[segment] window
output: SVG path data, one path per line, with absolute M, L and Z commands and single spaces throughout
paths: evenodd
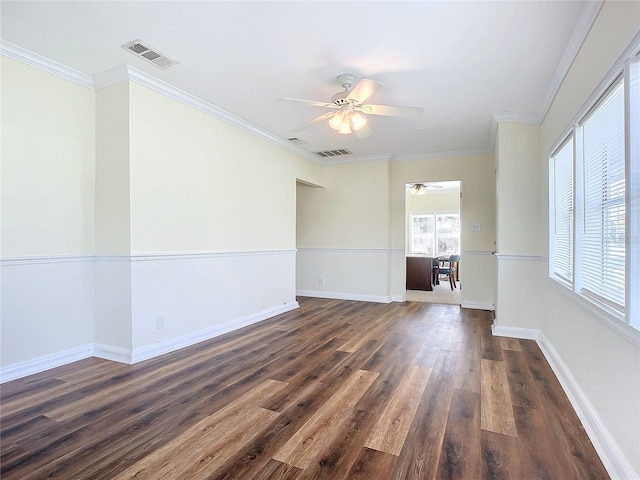
M 636 264 L 640 256 L 640 244 L 637 233 L 640 228 L 640 203 L 638 196 L 640 189 L 640 131 L 637 127 L 640 114 L 640 62 L 636 56 L 628 62 L 623 71 L 579 117 L 569 134 L 549 158 L 549 276 L 570 289 L 577 295 L 640 330 L 639 308 L 640 276 Z
M 459 254 L 460 248 L 460 223 L 459 214 L 413 214 L 411 217 L 411 253 L 422 253 L 434 257 L 445 255 Z
M 424 253 L 430 256 L 435 256 L 435 215 L 412 215 L 411 253 Z
M 579 288 L 581 292 L 605 302 L 620 312 L 624 312 L 625 299 L 625 216 L 624 105 L 623 90 L 624 82 L 620 81 L 606 95 L 601 102 L 584 120 L 579 127 L 583 148 L 581 163 L 583 190 L 582 194 L 580 251 L 581 255 L 581 266 Z
M 573 175 L 573 136 L 570 136 L 550 160 L 550 229 L 552 233 L 550 247 L 550 274 L 556 277 L 564 283 L 571 285 L 573 280 L 573 198 L 574 194 Z

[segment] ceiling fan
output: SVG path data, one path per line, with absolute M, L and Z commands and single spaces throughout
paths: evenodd
M 363 103 L 370 97 L 383 85 L 379 82 L 366 78 L 361 78 L 354 86 L 355 74 L 342 74 L 336 78 L 345 90 L 332 96 L 330 102 L 313 101 L 290 98 L 281 98 L 276 101 L 299 103 L 331 109 L 332 111 L 323 114 L 292 130 L 296 132 L 301 131 L 317 123 L 328 120 L 330 127 L 342 134 L 348 134 L 355 133 L 360 139 L 371 135 L 372 131 L 367 125 L 367 120 L 362 114 L 416 118 L 421 116 L 423 109 L 419 107 L 412 107 L 369 104 Z
M 413 195 L 423 195 L 429 190 L 435 190 L 444 188 L 444 185 L 436 182 L 430 182 L 426 183 L 407 184 L 406 187 L 407 192 Z

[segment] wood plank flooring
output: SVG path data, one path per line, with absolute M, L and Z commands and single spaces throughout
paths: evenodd
M 88 359 L 2 385 L 0 389 L 0 475 L 3 480 L 55 479 L 332 479 L 390 480 L 395 479 L 609 479 L 567 398 L 535 342 L 491 336 L 489 312 L 462 309 L 458 306 L 409 302 L 386 304 L 307 298 L 299 298 L 301 308 L 217 338 L 133 366 L 96 359 Z

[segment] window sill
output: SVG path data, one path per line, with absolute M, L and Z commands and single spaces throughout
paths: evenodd
M 588 313 L 592 315 L 614 331 L 628 340 L 636 346 L 640 348 L 640 331 L 625 322 L 623 318 L 618 315 L 612 310 L 598 303 L 590 298 L 574 292 L 570 286 L 553 277 L 547 277 L 547 283 L 553 290 L 559 293 L 569 300 L 580 307 Z

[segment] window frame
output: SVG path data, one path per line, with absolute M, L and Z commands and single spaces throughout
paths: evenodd
M 640 131 L 640 44 L 636 39 L 628 47 L 576 114 L 549 151 L 548 199 L 549 203 L 548 234 L 548 278 L 552 286 L 564 295 L 601 319 L 610 326 L 640 346 L 640 267 L 640 193 L 640 135 L 634 132 Z M 585 295 L 580 291 L 581 262 L 580 257 L 581 247 L 581 206 L 584 177 L 581 166 L 584 153 L 581 138 L 581 126 L 584 121 L 606 98 L 614 90 L 616 83 L 624 82 L 623 97 L 624 119 L 624 143 L 623 147 L 625 175 L 625 191 L 624 195 L 625 215 L 625 299 L 623 312 L 618 311 L 605 302 L 599 301 L 597 296 Z M 567 282 L 554 274 L 552 259 L 554 217 L 553 180 L 551 166 L 552 159 L 573 138 L 573 269 L 571 282 Z

